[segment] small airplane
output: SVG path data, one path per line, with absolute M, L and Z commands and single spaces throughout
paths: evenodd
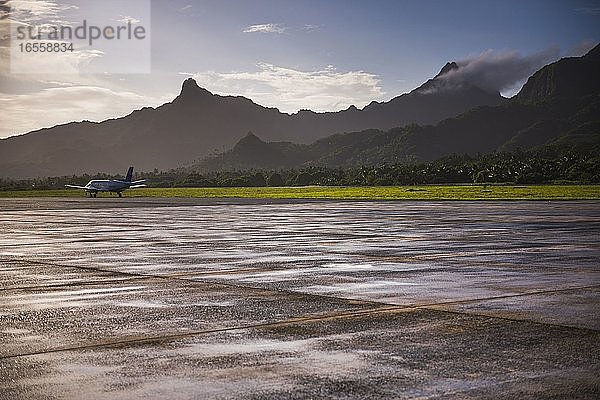
M 89 197 L 96 197 L 98 192 L 106 192 L 117 193 L 119 197 L 122 197 L 122 192 L 127 189 L 145 187 L 147 186 L 143 183 L 147 181 L 145 180 L 132 181 L 134 167 L 130 167 L 125 178 L 122 180 L 92 180 L 88 182 L 86 186 L 70 185 L 65 185 L 66 187 L 71 188 L 83 189 Z

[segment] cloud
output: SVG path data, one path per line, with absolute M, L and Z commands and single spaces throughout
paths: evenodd
M 212 71 L 193 74 L 194 79 L 202 86 L 215 93 L 223 95 L 242 95 L 251 99 L 262 105 L 279 108 L 282 112 L 295 112 L 302 109 L 310 109 L 314 111 L 336 111 L 354 105 L 361 107 L 375 100 L 380 100 L 385 94 L 376 75 L 362 71 L 339 72 L 334 67 L 330 66 L 323 70 L 311 71 L 301 71 L 265 63 L 260 63 L 258 71 L 221 73 Z
M 8 18 L 9 14 L 10 6 L 6 3 L 2 2 L 1 4 L 0 2 L 0 20 Z
M 56 75 L 60 74 L 67 75 L 77 75 L 94 61 L 105 56 L 103 51 L 92 49 L 84 49 L 69 52 L 49 54 L 45 57 L 33 57 L 26 53 L 21 53 L 13 51 L 11 54 L 10 63 L 11 72 L 18 74 L 47 75 Z
M 177 11 L 181 12 L 185 12 L 193 7 L 192 5 L 184 5 L 186 6 L 182 7 Z
M 138 24 L 142 21 L 138 19 L 130 16 L 128 16 L 120 15 L 121 18 L 116 20 L 117 22 L 121 22 L 125 24 L 132 23 L 130 24 L 134 25 Z
M 309 32 L 313 32 L 318 30 L 322 27 L 319 25 L 309 24 L 305 24 L 302 29 L 305 31 Z
M 54 87 L 31 93 L 16 95 L 0 95 L 0 107 L 2 111 L 0 115 L 0 138 L 72 121 L 85 120 L 99 121 L 128 114 L 133 110 L 146 106 L 156 106 L 162 103 L 164 99 L 154 99 L 146 97 L 127 91 L 117 91 L 102 87 L 90 86 L 74 86 L 70 87 Z
M 71 10 L 79 10 L 77 6 L 66 4 L 70 0 L 12 0 L 9 18 L 0 19 L 0 111 L 0 138 L 72 121 L 84 119 L 98 121 L 125 115 L 140 107 L 159 105 L 171 99 L 140 95 L 122 88 L 120 84 L 116 85 L 109 75 L 89 73 L 100 70 L 107 71 L 107 56 L 121 55 L 116 50 L 109 54 L 102 48 L 78 48 L 72 52 L 49 54 L 33 58 L 9 51 L 8 41 L 4 39 L 11 24 L 19 24 L 43 27 L 57 24 L 71 15 Z M 135 18 L 129 17 L 130 13 L 123 12 L 122 21 L 140 22 Z M 64 21 L 60 24 L 70 24 Z
M 274 24 L 270 23 L 268 24 L 261 24 L 251 25 L 243 29 L 243 33 L 258 33 L 256 32 L 265 33 L 275 33 L 280 34 L 284 33 L 288 28 L 280 24 Z
M 489 50 L 473 57 L 457 61 L 458 69 L 449 72 L 441 77 L 450 86 L 459 86 L 465 84 L 471 84 L 490 91 L 498 91 L 503 93 L 512 92 L 523 84 L 529 76 L 545 65 L 558 59 L 560 55 L 560 49 L 556 46 L 540 52 L 524 56 L 516 51 L 497 51 Z
M 74 5 L 62 4 L 57 3 L 55 0 L 10 0 L 10 10 L 11 18 L 23 22 L 35 22 L 45 20 L 51 20 L 57 17 L 66 10 L 73 9 L 77 9 L 78 7 Z
M 13 51 L 7 51 L 10 44 L 11 28 L 13 29 L 12 36 L 17 25 L 22 25 L 34 27 L 36 32 L 46 34 L 59 23 L 68 25 L 62 18 L 64 13 L 68 10 L 80 8 L 77 6 L 58 2 L 54 0 L 12 0 L 7 3 L 10 9 L 8 18 L 0 23 L 0 50 L 4 57 L 5 51 L 9 58 L 0 60 L 0 72 L 5 73 L 9 72 L 26 74 L 51 73 L 58 71 L 64 74 L 73 74 L 78 72 L 81 66 L 88 65 L 93 60 L 103 56 L 102 51 L 87 49 L 83 49 L 70 52 L 48 54 L 38 57 L 34 55 L 16 51 L 17 41 L 13 42 Z

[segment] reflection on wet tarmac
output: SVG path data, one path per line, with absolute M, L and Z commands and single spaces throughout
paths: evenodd
M 121 398 L 142 398 L 150 390 L 154 395 L 173 382 L 183 385 L 182 398 L 209 392 L 222 397 L 237 384 L 240 397 L 286 398 L 293 391 L 319 396 L 318 386 L 347 381 L 348 388 L 337 388 L 348 397 L 368 398 L 366 388 L 378 391 L 357 377 L 394 377 L 393 382 L 381 385 L 383 396 L 414 397 L 487 390 L 501 384 L 518 393 L 528 380 L 545 380 L 541 371 L 528 369 L 524 355 L 514 356 L 522 364 L 517 373 L 508 373 L 501 358 L 487 375 L 472 379 L 458 360 L 457 373 L 424 373 L 423 357 L 445 339 L 430 343 L 422 336 L 445 325 L 455 346 L 462 347 L 460 332 L 483 347 L 485 341 L 477 329 L 497 317 L 503 331 L 523 329 L 544 347 L 549 327 L 578 337 L 582 344 L 598 350 L 600 267 L 600 204 L 593 202 L 252 202 L 222 201 L 156 205 L 132 199 L 122 209 L 115 198 L 91 205 L 83 200 L 65 205 L 59 202 L 0 203 L 0 285 L 0 378 L 13 376 L 12 370 L 35 360 L 48 369 L 39 376 L 0 383 L 0 392 L 32 399 L 41 393 L 51 397 L 65 388 L 62 373 L 82 386 L 64 398 L 78 398 L 81 390 L 95 398 L 110 398 L 108 390 L 88 387 L 90 377 L 105 377 L 104 384 L 117 386 Z M 156 382 L 120 374 L 118 364 L 134 356 L 139 340 L 145 341 L 142 364 L 156 357 L 174 368 L 146 371 Z M 578 379 L 598 371 L 598 363 L 581 356 L 568 373 L 559 365 L 551 373 L 582 383 Z M 254 382 L 240 386 L 239 361 L 247 358 Z M 540 355 L 543 364 L 571 353 L 559 346 L 550 356 Z M 359 328 L 367 319 L 374 346 L 364 346 L 366 332 Z M 202 386 L 185 379 L 184 361 L 191 376 L 202 377 Z M 400 351 L 409 336 L 416 340 L 410 353 Z M 94 353 L 101 354 L 102 364 L 89 364 Z M 484 349 L 493 360 L 503 350 Z M 224 369 L 222 363 L 229 357 L 238 361 Z M 414 317 L 413 326 L 398 323 Z M 270 374 L 267 364 L 280 374 Z

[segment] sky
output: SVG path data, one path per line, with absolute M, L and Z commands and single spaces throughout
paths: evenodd
M 216 94 L 245 96 L 257 103 L 292 113 L 304 108 L 320 112 L 342 110 L 353 104 L 360 108 L 374 100 L 385 101 L 415 88 L 439 72 L 446 62 L 455 61 L 461 66 L 459 78 L 473 80 L 487 89 L 500 91 L 505 96 L 514 95 L 530 75 L 542 66 L 566 56 L 580 56 L 600 41 L 600 1 L 578 0 L 429 1 L 279 0 L 200 1 L 184 0 L 103 0 L 0 0 L 0 138 L 72 121 L 99 121 L 126 115 L 139 107 L 164 105 L 178 95 L 183 80 L 191 76 L 203 87 Z M 77 40 L 75 52 L 45 56 L 17 52 L 14 46 L 22 42 L 8 39 L 18 26 L 80 26 L 83 19 L 100 26 L 129 24 L 145 29 L 145 40 L 99 40 L 93 44 Z

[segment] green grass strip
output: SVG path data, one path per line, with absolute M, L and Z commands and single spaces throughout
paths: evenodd
M 222 188 L 146 188 L 129 190 L 124 192 L 124 197 L 166 197 L 225 198 L 320 199 L 328 199 L 343 200 L 349 199 L 366 200 L 557 200 L 600 199 L 600 185 L 530 185 L 522 186 L 500 185 L 425 185 L 423 186 L 336 187 L 311 186 L 307 187 L 244 187 Z M 84 197 L 83 190 L 71 189 L 73 190 L 40 190 L 0 191 L 0 197 Z M 107 193 L 100 193 L 100 197 L 116 197 Z

